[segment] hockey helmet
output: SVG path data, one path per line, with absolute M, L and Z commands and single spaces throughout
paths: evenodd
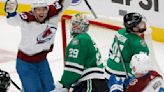
M 148 55 L 141 53 L 143 54 L 137 54 L 133 55 L 131 60 L 130 63 L 130 67 L 133 68 L 134 66 L 135 70 L 134 72 L 132 68 L 132 72 L 135 74 L 138 73 L 145 74 L 149 72 L 151 65 L 151 61 Z
M 39 7 L 47 7 L 48 5 L 46 0 L 32 0 L 31 5 L 32 10 L 33 9 Z
M 72 17 L 70 23 L 70 27 L 71 31 L 70 29 L 71 35 L 76 35 L 82 33 L 86 33 L 84 32 L 88 31 L 89 27 L 89 22 L 85 15 L 79 13 L 73 16 Z
M 124 26 L 127 28 L 132 28 L 137 26 L 142 20 L 142 15 L 141 15 L 138 13 L 129 13 L 125 15 L 123 19 L 124 23 Z
M 8 73 L 4 71 L 0 70 L 0 89 L 3 90 L 7 90 L 10 85 L 10 77 L 9 73 Z

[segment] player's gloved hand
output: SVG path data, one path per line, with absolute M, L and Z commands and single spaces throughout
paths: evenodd
M 123 92 L 123 83 L 121 79 L 119 80 L 117 80 L 115 75 L 111 75 L 108 82 L 108 86 L 110 90 L 110 92 Z
M 7 18 L 15 16 L 17 14 L 16 9 L 17 11 L 18 4 L 16 0 L 7 0 L 5 4 L 5 8 L 4 9 L 7 14 Z
M 164 92 L 164 88 L 161 87 L 158 92 Z
M 54 91 L 55 92 L 68 92 L 68 89 L 67 88 L 63 88 L 65 87 L 59 82 L 56 83 L 56 87 Z
M 125 79 L 123 85 L 124 83 L 124 88 L 126 89 L 127 88 L 129 84 L 134 78 L 130 77 L 127 79 L 128 78 Z

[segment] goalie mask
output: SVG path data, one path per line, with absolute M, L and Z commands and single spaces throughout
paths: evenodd
M 136 54 L 133 56 L 132 57 L 130 64 L 131 69 L 132 67 L 132 71 L 135 75 L 137 73 L 144 74 L 148 73 L 150 69 L 151 65 L 151 61 L 149 57 L 150 56 L 148 56 L 145 54 Z
M 77 14 L 75 15 L 71 18 L 70 27 L 71 28 L 70 31 L 72 36 L 75 36 L 81 33 L 84 33 L 88 31 L 89 27 L 89 22 L 87 18 L 86 20 L 86 16 L 81 14 Z
M 0 70 L 0 90 L 4 90 L 4 92 L 7 90 L 10 85 L 10 76 L 7 72 Z

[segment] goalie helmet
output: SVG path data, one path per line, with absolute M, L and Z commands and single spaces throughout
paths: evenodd
M 31 7 L 33 9 L 39 7 L 47 7 L 48 5 L 46 0 L 32 0 Z
M 0 90 L 5 90 L 3 91 L 7 90 L 10 85 L 10 76 L 7 72 L 0 70 Z
M 142 20 L 142 15 L 141 15 L 138 13 L 129 13 L 125 15 L 123 19 L 124 23 L 124 25 L 125 27 L 130 29 L 131 28 L 136 27 Z
M 151 61 L 148 55 L 144 54 L 135 54 L 134 57 L 133 55 L 130 63 L 130 67 L 133 68 L 135 68 L 135 72 L 132 68 L 132 72 L 135 74 L 138 73 L 145 74 L 149 72 L 151 65 Z
M 88 31 L 89 27 L 89 22 L 85 15 L 81 14 L 77 14 L 75 15 L 71 18 L 70 25 L 71 30 L 70 31 L 72 36 L 77 35 L 81 33 L 86 33 L 84 32 Z

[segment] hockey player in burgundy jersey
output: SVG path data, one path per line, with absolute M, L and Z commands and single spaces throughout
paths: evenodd
M 110 86 L 110 90 L 111 88 L 110 92 L 159 92 L 164 92 L 164 81 L 161 75 L 155 71 L 151 69 L 152 67 L 151 61 L 149 57 L 145 54 L 136 54 L 132 57 L 131 61 L 130 66 L 133 72 L 134 76 L 130 80 L 126 80 L 125 82 L 120 81 L 122 80 L 118 80 L 117 81 L 116 76 L 112 75 L 112 77 L 110 79 L 110 84 L 113 84 L 111 85 Z M 126 89 L 125 87 L 124 91 L 123 90 L 122 85 L 125 85 Z
M 28 12 L 16 13 L 18 4 L 16 0 L 7 0 L 6 3 L 5 7 L 5 11 L 7 15 L 7 20 L 8 24 L 18 26 L 21 28 L 21 42 L 20 42 L 18 50 L 16 68 L 18 73 L 21 80 L 24 91 L 25 92 L 48 92 L 53 91 L 55 87 L 53 78 L 46 57 L 48 53 L 52 51 L 54 39 L 57 28 L 58 21 L 61 14 L 64 9 L 69 6 L 69 4 L 73 1 L 71 0 L 61 0 L 55 1 L 52 5 L 48 5 L 46 1 L 47 0 L 30 0 L 32 1 L 31 6 L 31 11 Z
M 131 60 L 131 65 L 130 65 L 133 72 L 135 76 L 135 78 L 134 78 L 130 81 L 129 85 L 126 90 L 126 92 L 164 92 L 164 81 L 161 75 L 155 71 L 151 70 L 152 67 L 150 58 L 145 54 L 137 54 L 133 56 Z

